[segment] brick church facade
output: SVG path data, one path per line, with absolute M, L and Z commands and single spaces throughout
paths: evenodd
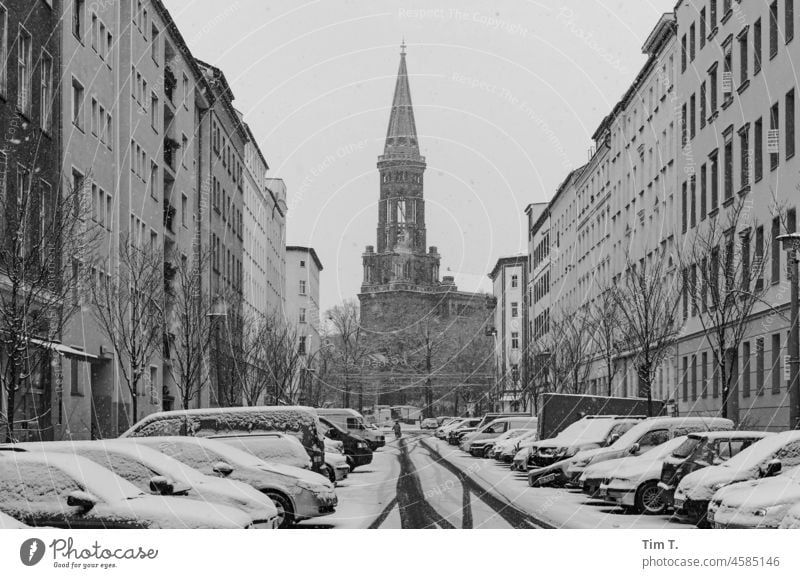
M 359 296 L 362 327 L 373 346 L 387 353 L 396 353 L 410 342 L 419 343 L 421 333 L 430 332 L 429 326 L 435 324 L 439 341 L 475 340 L 488 343 L 484 328 L 490 315 L 491 299 L 487 294 L 459 291 L 452 276 L 445 276 L 440 279 L 440 254 L 435 246 L 427 246 L 426 212 L 423 192 L 426 162 L 420 151 L 410 91 L 405 50 L 403 46 L 383 154 L 379 156 L 377 164 L 380 184 L 376 245 L 367 246 L 363 256 L 363 280 Z M 401 377 L 403 369 L 388 370 L 393 379 L 372 384 L 376 389 L 378 403 L 405 403 L 419 399 L 413 380 L 420 379 L 419 371 L 410 371 L 407 382 Z M 457 387 L 461 376 L 451 376 L 447 383 L 439 382 L 440 387 Z M 452 357 L 437 360 L 440 365 L 449 364 Z M 426 401 L 430 399 L 430 381 L 426 381 L 428 392 Z M 388 381 L 395 385 L 387 390 Z

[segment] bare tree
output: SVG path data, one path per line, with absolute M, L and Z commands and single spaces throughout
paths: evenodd
M 602 358 L 605 365 L 607 380 L 607 389 L 606 394 L 610 397 L 613 391 L 613 381 L 618 371 L 617 358 L 619 353 L 618 344 L 620 337 L 620 313 L 618 300 L 614 295 L 615 287 L 601 287 L 598 295 L 594 302 L 586 306 L 589 320 L 589 335 L 594 347 L 595 354 Z
M 334 343 L 338 354 L 337 358 L 341 366 L 343 395 L 342 404 L 346 407 L 350 407 L 351 401 L 350 397 L 351 391 L 351 375 L 355 370 L 361 360 L 367 352 L 366 339 L 360 321 L 360 307 L 358 301 L 351 299 L 330 309 L 327 313 L 327 317 L 331 324 L 335 335 Z M 364 393 L 363 380 L 359 379 L 359 409 L 363 411 L 363 399 Z
M 586 388 L 586 382 L 590 369 L 590 352 L 591 344 L 590 317 L 582 307 L 575 311 L 559 311 L 551 317 L 547 346 L 549 350 L 550 368 L 553 378 L 553 383 L 558 391 L 576 394 L 584 393 Z
M 296 403 L 300 397 L 302 384 L 300 377 L 301 370 L 304 366 L 306 351 L 301 347 L 299 337 L 295 327 L 283 319 L 281 315 L 272 313 L 260 316 L 254 322 L 253 328 L 248 332 L 245 342 L 257 341 L 253 346 L 248 348 L 252 366 L 257 367 L 257 379 L 252 380 L 252 388 L 247 391 L 245 397 L 248 404 L 254 404 L 260 395 L 265 395 L 276 405 L 283 403 Z
M 22 189 L 13 194 L 0 194 L 0 281 L 3 285 L 0 294 L 0 382 L 5 399 L 6 414 L 0 413 L 0 425 L 5 425 L 6 442 L 15 440 L 15 417 L 19 404 L 18 394 L 30 386 L 33 375 L 49 371 L 49 356 L 41 354 L 51 343 L 59 340 L 66 323 L 81 306 L 82 289 L 90 279 L 90 262 L 101 240 L 101 232 L 91 219 L 91 208 L 86 178 L 67 182 L 55 190 L 45 189 L 28 173 L 17 180 Z M 49 409 L 49 398 L 46 406 L 36 407 L 36 416 L 29 419 L 39 421 Z
M 551 375 L 552 363 L 552 353 L 547 346 L 548 341 L 545 337 L 530 343 L 526 352 L 528 369 L 523 386 L 523 396 L 528 402 L 534 414 L 538 413 L 540 396 L 544 393 L 555 391 L 554 380 Z
M 208 366 L 208 354 L 212 338 L 214 303 L 207 291 L 203 290 L 202 280 L 208 264 L 209 252 L 197 252 L 191 258 L 175 253 L 170 259 L 167 269 L 167 331 L 165 337 L 165 347 L 172 362 L 171 369 L 172 375 L 180 396 L 181 407 L 188 409 L 192 401 L 199 399 L 210 379 L 210 372 Z
M 648 399 L 648 415 L 653 415 L 652 386 L 656 373 L 669 352 L 678 334 L 677 317 L 680 300 L 679 281 L 674 273 L 668 270 L 666 255 L 658 255 L 652 259 L 642 259 L 635 263 L 629 253 L 626 258 L 626 269 L 612 294 L 616 300 L 625 329 L 623 333 L 623 347 L 632 353 L 639 384 L 639 394 Z
M 162 346 L 165 322 L 164 251 L 159 247 L 126 235 L 120 240 L 118 266 L 108 278 L 92 285 L 93 311 L 101 330 L 111 344 L 116 356 L 121 377 L 129 392 L 131 403 L 131 423 L 138 421 L 138 401 L 140 385 L 149 375 L 149 364 Z M 111 269 L 108 259 L 104 265 L 105 270 Z
M 684 314 L 697 317 L 710 348 L 714 366 L 721 383 L 721 415 L 738 421 L 738 414 L 731 405 L 732 401 L 735 372 L 732 366 L 733 357 L 738 350 L 747 332 L 749 319 L 756 305 L 763 302 L 769 286 L 764 280 L 765 269 L 771 244 L 770 239 L 765 239 L 763 227 L 753 228 L 750 217 L 751 204 L 741 199 L 699 225 L 694 234 L 689 236 L 679 258 L 683 278 Z

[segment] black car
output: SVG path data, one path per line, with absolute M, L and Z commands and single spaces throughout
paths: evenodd
M 324 417 L 319 415 L 319 420 L 322 427 L 323 435 L 331 439 L 342 442 L 345 456 L 352 471 L 361 466 L 366 465 L 371 463 L 373 458 L 373 452 L 364 438 L 354 435 L 339 427 Z
M 659 487 L 662 491 L 663 498 L 669 506 L 673 505 L 674 492 L 681 480 L 687 475 L 694 471 L 713 465 L 717 465 L 726 461 L 751 445 L 769 435 L 765 432 L 753 431 L 719 431 L 715 432 L 699 432 L 689 434 L 685 442 L 673 451 L 670 457 L 664 460 L 661 473 Z M 689 514 L 704 514 L 704 512 L 695 513 L 689 512 Z

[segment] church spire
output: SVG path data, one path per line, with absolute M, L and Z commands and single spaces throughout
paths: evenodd
M 386 155 L 395 153 L 419 155 L 418 142 L 406 63 L 406 45 L 404 39 L 401 46 L 400 63 L 396 83 L 392 107 L 386 139 L 384 153 Z

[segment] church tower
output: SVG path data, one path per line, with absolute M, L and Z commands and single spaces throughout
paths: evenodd
M 364 274 L 361 293 L 392 290 L 429 290 L 439 286 L 439 267 L 440 257 L 435 247 L 426 250 L 425 208 L 423 194 L 425 159 L 420 153 L 406 63 L 405 45 L 403 45 L 383 154 L 378 159 L 380 190 L 378 209 L 377 241 L 375 246 L 368 246 L 363 256 Z

